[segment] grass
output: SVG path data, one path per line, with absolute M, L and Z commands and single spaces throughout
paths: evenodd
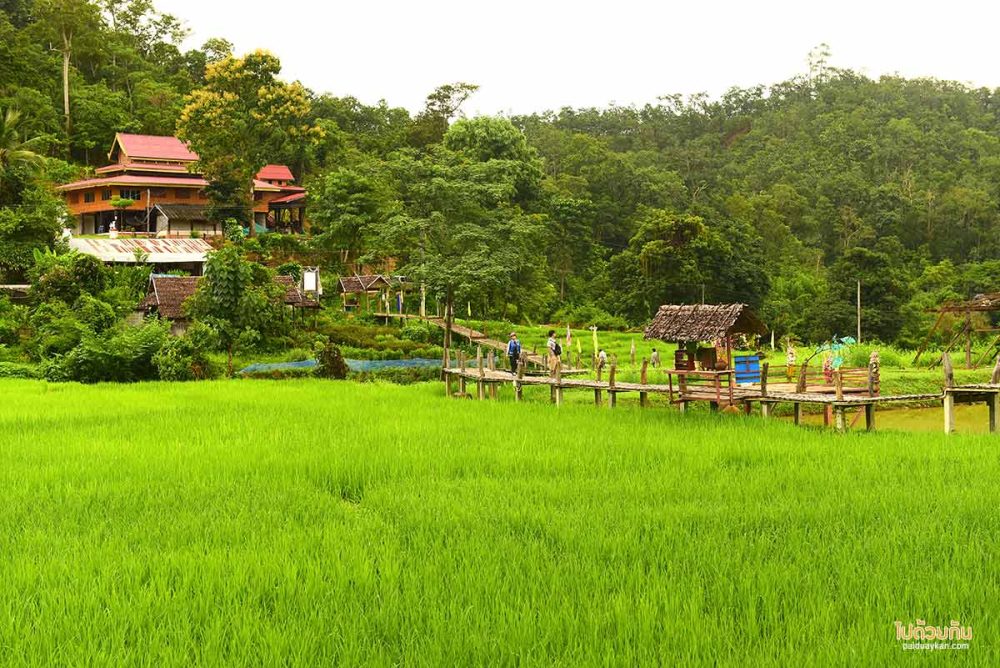
M 915 660 L 895 639 L 894 620 L 973 626 L 975 635 L 962 660 L 995 665 L 999 586 L 994 563 L 1000 544 L 996 486 L 1000 465 L 995 438 L 894 433 L 837 435 L 753 418 L 638 409 L 596 410 L 591 406 L 445 400 L 439 383 L 405 387 L 306 381 L 246 381 L 89 387 L 0 380 L 0 662 L 4 665 L 690 665 L 892 665 Z

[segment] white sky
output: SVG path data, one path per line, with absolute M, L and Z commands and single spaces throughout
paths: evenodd
M 725 0 L 607 0 L 509 0 L 488 3 L 481 0 L 155 0 L 159 10 L 181 17 L 192 31 L 189 46 L 199 46 L 207 37 L 220 36 L 233 42 L 238 53 L 264 47 L 281 58 L 285 79 L 296 79 L 317 92 L 354 96 L 368 104 L 384 98 L 392 105 L 419 111 L 427 94 L 438 85 L 458 81 L 480 84 L 480 90 L 464 107 L 466 114 L 524 113 L 570 106 L 604 106 L 610 103 L 643 105 L 665 94 L 706 92 L 715 97 L 733 85 L 770 84 L 805 71 L 808 51 L 824 41 L 832 48 L 830 64 L 877 76 L 884 73 L 934 77 L 993 87 L 1000 86 L 996 49 L 1000 4 L 962 0 L 928 3 L 918 0 L 735 1 Z

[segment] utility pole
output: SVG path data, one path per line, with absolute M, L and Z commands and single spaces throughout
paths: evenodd
M 857 284 L 857 342 L 861 344 L 861 283 L 858 279 Z

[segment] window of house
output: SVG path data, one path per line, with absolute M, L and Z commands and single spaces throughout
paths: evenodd
M 178 199 L 190 199 L 192 193 L 188 189 L 178 188 L 175 191 L 175 197 Z
M 162 198 L 167 196 L 167 189 L 155 189 L 150 192 L 153 197 Z
M 67 193 L 67 201 L 72 204 L 78 203 L 79 199 L 79 194 L 75 192 Z
M 129 199 L 135 201 L 141 200 L 141 191 L 137 189 L 120 189 L 119 193 L 119 197 L 123 199 Z
M 102 200 L 105 201 L 111 200 L 113 195 L 112 194 L 112 190 L 110 189 L 104 189 L 102 192 Z
M 91 191 L 92 192 L 85 192 L 83 195 L 83 201 L 86 203 L 91 203 L 95 201 L 95 193 Z

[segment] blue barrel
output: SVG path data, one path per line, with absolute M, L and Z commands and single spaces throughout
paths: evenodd
M 760 361 L 760 357 L 756 355 L 742 355 L 738 356 L 734 356 L 734 361 L 735 381 L 737 385 L 759 384 L 761 380 Z

